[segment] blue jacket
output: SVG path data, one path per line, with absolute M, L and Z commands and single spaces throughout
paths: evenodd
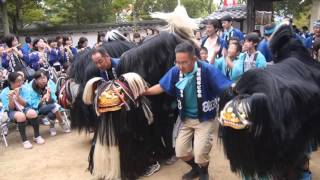
M 53 64 L 56 64 L 54 63 L 59 62 L 62 66 L 63 62 L 63 56 L 60 50 L 58 49 L 51 49 L 50 53 L 49 51 L 48 54 L 48 60 L 50 65 L 53 66 Z
M 29 54 L 29 66 L 36 71 L 39 69 L 40 69 L 41 66 L 39 62 L 40 60 L 40 56 L 38 51 L 35 51 Z M 48 52 L 46 52 L 47 56 L 47 62 L 48 60 Z
M 309 37 L 305 39 L 304 44 L 307 49 L 312 49 L 313 48 L 313 44 L 316 38 L 313 34 L 312 36 L 309 36 Z M 316 39 L 320 39 L 320 37 L 318 38 Z
M 224 57 L 217 59 L 214 65 L 215 65 L 215 67 L 219 69 L 223 74 L 227 76 L 230 80 L 235 81 L 239 80 L 242 75 L 245 71 L 244 66 L 245 68 L 245 64 L 244 63 L 246 59 L 246 53 L 241 53 L 237 59 L 237 60 L 234 61 L 234 65 L 232 69 L 228 73 L 227 65 L 225 62 L 225 61 Z M 259 51 L 257 51 L 257 55 L 255 61 L 255 68 L 265 68 L 267 65 L 265 58 Z
M 0 99 L 3 105 L 3 107 L 7 112 L 9 109 L 9 97 L 8 97 L 10 89 L 8 88 L 10 87 L 6 87 L 5 90 L 4 88 L 0 94 Z M 28 98 L 29 89 L 28 88 L 28 84 L 26 84 L 22 86 L 19 92 L 19 95 L 25 100 L 27 104 L 26 107 L 28 107 L 29 106 L 27 98 Z
M 227 88 L 231 85 L 231 81 L 230 81 L 217 69 L 213 66 L 205 62 L 197 61 L 198 65 L 198 70 L 196 74 L 196 79 L 198 110 L 198 117 L 201 122 L 213 119 L 216 115 L 216 111 L 218 107 L 218 96 Z M 180 116 L 183 121 L 185 119 L 184 110 L 184 101 L 188 101 L 183 98 L 183 93 L 174 85 L 178 82 L 182 75 L 180 71 L 177 66 L 174 66 L 163 76 L 159 83 L 166 93 L 177 98 L 177 102 Z
M 29 90 L 27 91 L 29 92 L 27 96 L 27 101 L 32 108 L 36 110 L 38 110 L 39 106 L 42 96 L 35 91 L 32 87 L 33 79 L 28 85 Z M 51 94 L 51 98 L 54 103 L 58 102 L 57 101 L 57 98 L 55 94 L 56 90 L 56 86 L 54 82 L 50 79 L 49 81 L 48 79 L 48 87 L 50 88 Z
M 15 58 L 13 56 L 9 56 L 7 53 L 3 53 L 2 58 L 1 56 L 2 63 L 2 67 L 3 67 L 9 71 L 12 72 L 16 70 L 11 68 L 13 68 L 12 65 L 13 62 L 16 62 Z M 29 63 L 29 58 L 27 54 L 23 54 L 23 57 L 20 59 L 23 61 L 27 64 Z M 16 58 L 18 58 L 17 55 Z
M 24 43 L 21 48 L 22 53 L 27 55 L 31 53 L 32 49 L 28 43 Z
M 257 50 L 261 52 L 265 57 L 266 61 L 268 62 L 272 61 L 272 55 L 271 50 L 269 46 L 269 42 L 265 39 L 263 39 L 259 44 Z
M 240 78 L 243 73 L 243 68 L 240 67 L 238 62 L 239 60 L 238 58 L 234 60 L 234 67 L 232 69 L 228 69 L 227 66 L 225 59 L 225 57 L 221 57 L 221 58 L 215 60 L 214 66 L 218 69 L 230 80 L 234 82 L 240 79 Z
M 244 36 L 242 32 L 238 29 L 232 27 L 228 32 L 226 30 L 223 34 L 221 38 L 225 41 L 224 45 L 224 49 L 225 47 L 227 50 L 228 46 L 228 43 L 230 38 L 233 37 L 237 37 L 241 43 L 241 41 L 244 41 Z
M 74 59 L 74 58 L 77 54 L 78 52 L 76 48 L 72 47 L 71 46 L 71 50 L 73 57 L 73 61 Z M 66 63 L 68 60 L 67 54 L 69 54 L 65 52 L 63 58 L 63 63 Z
M 118 65 L 120 61 L 120 59 L 112 58 L 111 59 L 111 67 L 112 65 L 111 69 L 107 70 L 108 72 L 113 74 L 114 78 L 117 78 L 116 70 Z M 100 71 L 100 78 L 101 76 L 104 80 L 109 81 L 107 80 L 111 80 L 113 79 L 109 79 L 109 78 L 106 71 Z

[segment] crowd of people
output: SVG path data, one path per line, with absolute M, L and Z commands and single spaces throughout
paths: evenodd
M 261 37 L 259 32 L 251 32 L 245 35 L 240 30 L 233 27 L 232 24 L 232 17 L 227 15 L 221 19 L 223 31 L 220 30 L 220 22 L 217 20 L 207 20 L 205 28 L 205 35 L 201 37 L 201 32 L 199 31 L 194 34 L 198 39 L 201 48 L 200 51 L 200 59 L 213 65 L 217 68 L 232 81 L 237 81 L 243 73 L 253 68 L 262 68 L 272 64 L 273 58 L 269 46 L 269 40 L 276 27 L 275 23 L 264 25 L 264 37 Z M 313 33 L 308 32 L 304 26 L 304 32 L 300 32 L 294 25 L 293 27 L 296 33 L 295 38 L 299 40 L 310 52 L 314 59 L 320 61 L 319 49 L 320 47 L 320 21 L 313 22 Z
M 264 26 L 263 38 L 256 31 L 245 34 L 233 26 L 231 16 L 225 16 L 220 20 L 207 20 L 204 31 L 195 32 L 199 50 L 188 43 L 181 43 L 175 48 L 176 66 L 166 73 L 158 84 L 147 90 L 144 95 L 156 95 L 164 92 L 178 99 L 177 104 L 179 111 L 179 115 L 183 122 L 177 137 L 175 149 L 176 155 L 190 165 L 192 169 L 183 175 L 183 179 L 191 179 L 200 176 L 201 180 L 208 179 L 209 154 L 212 144 L 212 135 L 213 127 L 211 122 L 216 117 L 215 108 L 219 105 L 216 97 L 232 83 L 238 81 L 243 73 L 251 69 L 266 67 L 273 64 L 273 57 L 269 45 L 270 37 L 276 28 L 276 24 L 268 24 Z M 91 59 L 101 72 L 101 77 L 107 80 L 116 79 L 117 75 L 114 70 L 117 66 L 118 60 L 109 57 L 106 49 L 101 46 L 105 39 L 106 33 L 99 33 L 97 41 L 94 47 L 88 47 L 88 40 L 85 36 L 80 38 L 77 47 L 72 47 L 72 36 L 62 36 L 46 39 L 42 38 L 31 40 L 30 36 L 25 38 L 25 42 L 21 47 L 15 35 L 8 35 L 3 38 L 0 48 L 2 71 L 2 80 L 7 80 L 3 85 L 0 97 L 3 107 L 8 113 L 9 119 L 16 122 L 20 133 L 24 148 L 28 149 L 32 148 L 32 144 L 27 139 L 25 130 L 27 121 L 34 128 L 34 143 L 44 144 L 44 139 L 40 136 L 39 129 L 40 116 L 47 116 L 50 127 L 49 131 L 51 136 L 56 136 L 55 123 L 57 119 L 64 132 L 69 133 L 70 129 L 63 120 L 57 99 L 54 75 L 67 71 L 71 63 L 75 61 L 78 53 L 89 48 L 93 48 Z M 296 29 L 295 38 L 301 42 L 315 59 L 320 61 L 320 21 L 313 22 L 313 33 Z M 132 42 L 139 46 L 144 40 L 159 33 L 157 30 L 149 29 L 145 38 L 134 32 Z M 147 173 L 148 177 L 161 168 L 157 162 Z M 168 164 L 172 163 L 177 158 L 170 158 Z M 199 108 L 203 103 L 207 106 Z M 197 63 L 198 57 L 201 61 Z M 128 35 L 124 34 L 129 39 Z
M 30 36 L 26 36 L 23 44 L 19 43 L 18 39 L 15 35 L 11 34 L 5 36 L 0 39 L 0 55 L 1 59 L 0 68 L 0 79 L 1 90 L 0 99 L 2 103 L 2 107 L 7 114 L 9 120 L 17 124 L 17 128 L 21 136 L 23 147 L 27 149 L 33 148 L 26 135 L 26 125 L 29 124 L 33 126 L 34 130 L 34 141 L 38 144 L 44 144 L 45 140 L 39 135 L 39 123 L 49 126 L 49 131 L 51 136 L 56 136 L 56 130 L 54 125 L 57 119 L 64 132 L 70 132 L 70 128 L 65 123 L 61 114 L 61 107 L 57 102 L 56 81 L 59 76 L 65 74 L 68 68 L 75 58 L 78 53 L 90 49 L 101 46 L 105 41 L 106 33 L 100 31 L 97 36 L 97 41 L 93 47 L 89 47 L 87 37 L 80 37 L 76 47 L 73 47 L 72 37 L 60 35 L 56 37 L 44 38 L 36 38 L 32 40 Z M 132 42 L 137 45 L 141 44 L 144 39 L 155 34 L 158 30 L 151 28 L 147 28 L 145 37 L 140 36 L 137 32 L 133 34 Z M 8 135 L 8 127 L 4 126 L 3 134 Z M 124 37 L 131 39 L 129 33 L 124 33 Z M 2 116 L 0 122 L 4 123 L 7 119 Z

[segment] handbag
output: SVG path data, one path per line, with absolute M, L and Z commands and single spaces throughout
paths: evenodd
M 31 80 L 33 77 L 35 73 L 35 70 L 28 66 L 21 58 L 14 56 L 17 61 L 18 63 L 19 61 L 19 66 L 18 66 L 21 72 L 22 71 L 25 75 L 26 79 Z

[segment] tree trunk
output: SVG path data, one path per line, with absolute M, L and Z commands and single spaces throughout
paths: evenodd
M 248 0 L 247 3 L 247 32 L 252 32 L 254 30 L 255 22 L 255 4 L 256 0 Z
M 212 12 L 212 6 L 213 0 L 209 0 L 208 7 L 207 9 L 208 11 L 209 16 Z
M 9 21 L 7 11 L 7 5 L 6 3 L 2 3 L 1 5 L 0 3 L 1 9 L 2 23 L 3 25 L 4 35 L 8 35 L 10 33 L 9 28 Z
M 17 30 L 22 29 L 23 26 L 22 17 L 21 17 L 23 13 L 22 12 L 22 7 L 23 3 L 22 0 L 16 0 L 15 6 L 16 8 L 16 26 Z

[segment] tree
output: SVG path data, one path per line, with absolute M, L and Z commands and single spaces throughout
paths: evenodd
M 310 17 L 310 12 L 312 5 L 312 0 L 303 0 L 305 1 L 297 0 L 284 0 L 280 1 L 274 2 L 274 10 L 277 15 L 284 16 L 288 16 L 293 18 L 293 20 L 294 24 L 298 26 L 298 27 L 307 26 L 309 25 Z
M 283 0 L 281 1 L 275 1 L 273 5 L 274 6 L 274 10 L 276 13 L 277 14 L 283 16 L 291 16 L 295 17 L 299 15 L 302 11 L 304 11 L 309 8 L 309 4 L 310 6 L 312 4 L 312 0 L 303 0 L 305 1 L 297 0 Z M 306 8 L 307 6 L 308 8 Z
M 4 35 L 6 35 L 10 33 L 9 28 L 9 21 L 7 11 L 7 6 L 6 2 L 2 2 L 0 3 L 1 13 L 2 21 L 4 33 Z

